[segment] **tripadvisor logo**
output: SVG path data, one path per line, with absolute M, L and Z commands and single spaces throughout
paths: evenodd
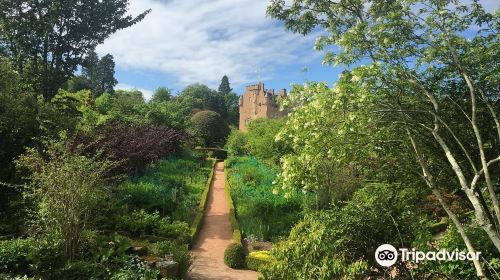
M 432 261 L 452 261 L 479 260 L 481 252 L 469 252 L 459 251 L 457 248 L 453 251 L 439 250 L 441 251 L 430 251 L 428 252 L 418 251 L 414 249 L 400 248 L 399 251 L 393 246 L 389 244 L 383 244 L 376 249 L 375 254 L 375 259 L 378 264 L 382 266 L 388 267 L 393 265 L 397 262 L 399 254 L 401 257 L 401 261 L 405 262 L 408 261 L 412 261 L 416 263 L 427 260 Z

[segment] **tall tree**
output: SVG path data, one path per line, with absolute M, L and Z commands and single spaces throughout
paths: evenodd
M 129 0 L 111 0 L 107 1 L 91 0 L 41 0 L 37 1 L 25 0 L 0 0 L 0 19 L 2 23 L 0 31 L 0 45 L 6 45 L 13 65 L 26 83 L 49 99 L 56 93 L 58 88 L 62 86 L 72 75 L 78 65 L 82 64 L 84 55 L 88 53 L 112 34 L 118 30 L 126 28 L 142 20 L 150 10 L 146 11 L 135 17 L 127 14 Z
M 220 112 L 223 118 L 230 124 L 237 126 L 239 119 L 239 113 L 238 98 L 237 94 L 232 91 L 233 90 L 230 86 L 228 76 L 224 75 L 219 86 L 218 91 L 222 98 L 224 102 L 224 109 Z
M 229 80 L 227 76 L 225 75 L 224 75 L 219 86 L 218 91 L 223 95 L 224 95 L 228 94 L 232 92 L 232 88 L 230 86 Z
M 350 0 L 335 2 L 324 0 L 295 0 L 290 3 L 280 0 L 273 0 L 268 9 L 268 14 L 285 22 L 285 26 L 293 32 L 307 34 L 318 28 L 324 29 L 326 33 L 317 40 L 316 49 L 335 49 L 326 55 L 324 62 L 349 66 L 368 59 L 372 61 L 371 66 L 358 66 L 351 80 L 363 86 L 366 93 L 385 94 L 388 99 L 380 105 L 379 113 L 385 113 L 395 123 L 400 124 L 407 137 L 423 179 L 437 198 L 462 237 L 469 251 L 475 251 L 474 244 L 468 237 L 461 222 L 448 206 L 441 194 L 443 187 L 439 178 L 444 165 L 453 175 L 454 189 L 463 193 L 468 199 L 474 211 L 476 220 L 500 252 L 500 208 L 498 200 L 498 173 L 500 130 L 498 99 L 499 73 L 498 69 L 500 14 L 492 14 L 485 11 L 477 0 L 468 5 L 452 0 L 435 1 L 429 0 L 364 1 Z M 428 151 L 442 156 L 441 164 L 437 166 L 428 157 Z M 479 277 L 484 278 L 485 274 L 478 260 L 473 262 Z M 329 48 L 333 43 L 337 47 Z
M 75 76 L 68 81 L 68 90 L 72 92 L 76 92 L 83 89 L 87 89 L 91 90 L 94 96 L 97 97 L 101 95 L 105 92 L 112 93 L 114 92 L 114 86 L 119 82 L 114 78 L 115 70 L 115 63 L 112 55 L 108 54 L 100 59 L 95 51 L 92 50 L 84 59 L 82 67 L 82 75 Z

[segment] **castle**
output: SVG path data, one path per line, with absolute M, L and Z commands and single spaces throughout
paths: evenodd
M 273 118 L 287 115 L 287 111 L 280 111 L 277 102 L 277 98 L 283 98 L 287 96 L 286 89 L 282 89 L 278 94 L 275 94 L 273 89 L 265 89 L 264 85 L 261 81 L 259 84 L 247 86 L 244 94 L 239 99 L 239 112 L 240 116 L 239 123 L 239 131 L 245 131 L 247 123 L 258 118 Z

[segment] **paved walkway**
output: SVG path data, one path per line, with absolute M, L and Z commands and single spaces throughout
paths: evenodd
M 259 277 L 257 272 L 246 270 L 236 270 L 228 267 L 223 263 L 224 251 L 231 242 L 232 238 L 232 232 L 229 215 L 229 207 L 225 196 L 224 169 L 224 163 L 219 161 L 216 165 L 216 170 L 209 194 L 206 209 L 203 226 L 199 234 L 198 239 L 192 251 L 195 257 L 191 272 L 189 274 L 189 279 L 196 280 L 255 280 Z

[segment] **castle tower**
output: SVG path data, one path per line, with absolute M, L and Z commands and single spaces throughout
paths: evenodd
M 277 102 L 277 98 L 286 98 L 286 90 L 282 89 L 276 96 L 273 89 L 266 90 L 264 85 L 261 81 L 259 84 L 246 86 L 246 90 L 244 94 L 240 96 L 239 103 L 239 114 L 240 112 L 239 127 L 239 131 L 245 131 L 247 124 L 252 120 L 260 118 L 272 118 L 284 116 L 288 113 L 280 111 Z

